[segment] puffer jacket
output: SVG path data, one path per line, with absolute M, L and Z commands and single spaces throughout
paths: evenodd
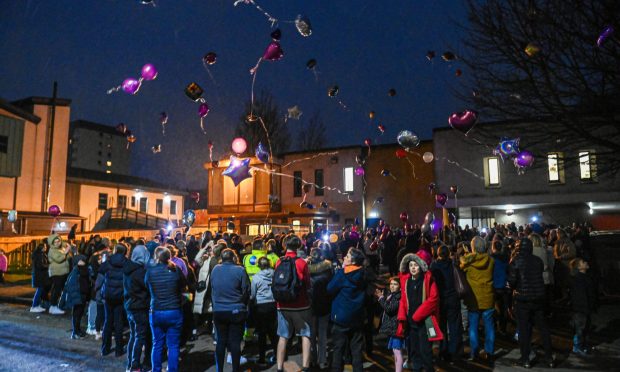
M 64 310 L 70 310 L 76 305 L 85 304 L 89 299 L 90 290 L 89 285 L 89 275 L 87 266 L 78 266 L 76 265 L 69 275 L 63 289 L 59 303 L 59 307 Z
M 596 290 L 594 282 L 588 274 L 577 272 L 573 278 L 572 278 L 570 290 L 570 301 L 573 312 L 586 314 L 590 314 L 596 310 L 597 306 Z
M 461 257 L 461 267 L 465 273 L 467 280 L 471 287 L 474 295 L 466 300 L 467 307 L 471 310 L 484 310 L 494 308 L 493 274 L 494 268 L 494 262 L 488 254 L 484 253 L 473 253 L 468 255 Z
M 545 303 L 545 286 L 543 278 L 543 273 L 544 267 L 543 262 L 540 258 L 533 255 L 531 247 L 523 246 L 509 265 L 508 276 L 508 281 L 510 286 L 514 291 L 514 297 L 516 301 L 524 302 Z
M 257 304 L 272 303 L 276 303 L 271 289 L 273 280 L 274 270 L 270 268 L 255 273 L 251 282 L 251 300 L 255 300 Z
M 99 273 L 103 276 L 104 279 L 102 287 L 102 298 L 107 301 L 123 301 L 123 267 L 128 260 L 123 254 L 114 254 L 109 257 L 109 259 L 101 265 Z
M 68 258 L 68 254 L 61 252 L 62 246 L 58 248 L 51 247 L 48 254 L 49 264 L 49 276 L 60 276 L 68 274 L 70 270 L 69 262 Z
M 324 316 L 330 313 L 332 299 L 327 290 L 327 286 L 333 276 L 333 270 L 331 261 L 327 260 L 315 261 L 311 260 L 308 265 L 311 283 L 311 298 L 312 300 L 311 307 L 313 315 L 318 316 Z
M 390 336 L 395 336 L 397 332 L 398 325 L 398 321 L 397 317 L 401 296 L 401 292 L 399 291 L 394 293 L 390 293 L 386 296 L 380 298 L 378 301 L 383 310 L 381 321 L 381 325 L 378 333 L 384 334 Z
M 344 327 L 359 328 L 363 328 L 365 317 L 365 297 L 367 284 L 365 280 L 364 269 L 361 267 L 351 265 L 337 271 L 327 286 L 327 292 L 334 297 L 331 312 L 331 318 L 332 322 Z
M 131 311 L 148 310 L 150 303 L 150 295 L 145 283 L 146 270 L 145 266 L 129 260 L 127 260 L 124 265 L 123 270 L 123 289 L 124 305 L 125 309 Z

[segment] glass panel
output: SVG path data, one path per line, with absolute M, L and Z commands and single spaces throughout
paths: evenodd
M 353 192 L 354 190 L 354 177 L 353 168 L 351 167 L 346 167 L 348 168 L 344 168 L 344 192 Z
M 176 200 L 171 200 L 170 203 L 170 214 L 172 215 L 176 215 L 177 211 L 176 212 L 177 207 L 177 203 Z
M 496 158 L 489 158 L 488 160 L 489 174 L 489 184 L 492 185 L 498 185 L 499 183 L 499 160 Z
M 158 214 L 162 214 L 163 212 L 163 200 L 161 199 L 156 199 L 156 213 Z
M 99 193 L 98 204 L 98 208 L 99 210 L 103 210 L 107 209 L 108 199 L 108 194 L 106 193 Z
M 549 181 L 552 182 L 556 182 L 560 180 L 559 169 L 558 158 L 558 154 L 548 154 L 548 169 Z
M 581 180 L 582 179 L 591 179 L 590 155 L 590 153 L 586 151 L 582 152 L 579 152 L 580 175 Z
M 147 213 L 147 198 L 140 198 L 140 204 L 139 211 L 143 213 Z

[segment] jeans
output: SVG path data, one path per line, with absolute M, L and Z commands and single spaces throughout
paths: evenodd
M 127 309 L 127 314 L 130 330 L 130 336 L 127 349 L 127 358 L 128 362 L 127 367 L 129 369 L 138 369 L 142 367 L 141 359 L 143 345 L 145 348 L 145 364 L 150 364 L 149 357 L 147 357 L 151 354 L 152 342 L 150 333 L 148 310 L 136 310 L 134 311 Z
M 327 361 L 327 336 L 330 314 L 322 316 L 313 316 L 313 327 L 314 329 L 312 333 L 313 339 L 312 347 L 317 351 L 313 354 L 313 358 L 317 358 L 314 360 L 320 364 L 325 364 Z
M 122 352 L 123 343 L 122 339 L 123 331 L 123 321 L 122 317 L 123 313 L 123 305 L 122 301 L 110 301 L 106 300 L 104 304 L 105 313 L 105 317 L 102 341 L 102 352 L 108 352 L 111 348 L 112 331 L 114 330 L 114 335 L 116 351 L 118 353 Z
M 426 372 L 430 372 L 434 371 L 433 362 L 432 345 L 430 341 L 428 341 L 428 337 L 425 326 L 423 324 L 410 327 L 409 332 L 410 345 L 413 353 L 413 371 L 421 371 L 423 367 Z
M 363 328 L 349 328 L 334 324 L 332 329 L 333 355 L 331 370 L 339 372 L 343 371 L 343 357 L 347 352 L 347 343 L 350 349 L 350 354 L 352 358 L 352 362 L 353 372 L 359 372 L 363 371 L 363 361 L 362 356 L 364 345 Z
M 32 307 L 36 307 L 41 305 L 41 303 L 42 299 L 46 299 L 48 296 L 49 288 L 39 287 L 38 286 L 34 295 L 33 300 Z
M 480 315 L 482 315 L 485 331 L 485 340 L 484 349 L 487 354 L 492 355 L 494 354 L 494 346 L 495 334 L 493 313 L 494 315 L 494 309 L 487 309 L 485 310 L 471 310 L 468 312 L 469 332 L 471 352 L 471 356 L 476 356 L 479 350 L 479 345 L 478 330 Z
M 253 315 L 257 321 L 255 323 L 258 335 L 259 353 L 259 361 L 264 361 L 267 347 L 267 337 L 269 337 L 270 345 L 273 350 L 274 356 L 277 351 L 278 336 L 277 338 L 277 311 L 275 302 L 271 302 L 269 303 L 256 304 L 253 309 Z
M 164 344 L 166 344 L 168 351 L 168 372 L 178 372 L 178 365 L 180 345 L 180 335 L 183 322 L 183 316 L 181 308 L 173 310 L 151 310 L 150 315 L 151 330 L 153 338 L 152 361 L 152 372 L 162 372 L 162 355 Z
M 528 361 L 531 349 L 531 340 L 533 324 L 537 327 L 541 337 L 547 358 L 550 362 L 553 358 L 552 353 L 552 347 L 550 333 L 548 326 L 545 319 L 544 310 L 544 304 L 521 302 L 517 301 L 515 304 L 515 308 L 518 320 L 519 343 L 521 354 L 521 359 L 523 362 Z
M 573 340 L 573 348 L 575 349 L 583 350 L 587 348 L 587 337 L 590 326 L 591 320 L 590 315 L 583 313 L 575 312 L 572 316 L 572 322 L 574 327 L 575 333 Z
M 442 298 L 440 302 L 440 328 L 444 334 L 444 338 L 440 344 L 440 354 L 444 356 L 457 357 L 461 355 L 463 350 L 462 343 L 462 326 L 460 300 L 455 297 L 453 298 Z
M 81 329 L 81 321 L 85 310 L 86 304 L 77 304 L 79 305 L 74 305 L 72 309 L 72 321 L 73 333 L 76 334 L 80 334 L 82 330 Z
M 58 306 L 58 303 L 67 278 L 68 274 L 57 276 L 51 276 L 50 278 L 52 282 L 51 301 L 51 306 Z
M 98 305 L 96 301 L 92 299 L 89 303 L 88 308 L 88 329 L 90 330 L 94 330 L 96 329 L 96 325 L 97 311 Z
M 247 312 L 243 311 L 219 311 L 213 313 L 215 327 L 217 332 L 216 361 L 216 367 L 218 372 L 224 371 L 224 365 L 226 349 L 231 353 L 232 363 L 232 368 L 233 372 L 239 371 L 241 352 L 241 343 L 243 336 L 245 322 L 247 318 Z

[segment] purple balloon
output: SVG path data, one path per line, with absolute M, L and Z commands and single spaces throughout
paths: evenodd
M 448 199 L 447 195 L 444 193 L 440 193 L 435 195 L 436 202 L 442 206 L 443 207 L 446 203 Z
M 365 172 L 363 167 L 356 167 L 355 170 L 355 174 L 358 176 L 362 176 L 366 173 Z
M 122 90 L 127 93 L 133 95 L 137 93 L 140 88 L 141 84 L 137 79 L 133 78 L 128 78 L 123 81 L 122 86 Z
M 201 103 L 199 107 L 198 112 L 199 116 L 202 118 L 206 117 L 209 112 L 209 106 L 205 103 Z
M 264 52 L 263 59 L 272 61 L 276 61 L 281 59 L 284 55 L 284 53 L 281 47 L 279 42 L 275 41 L 272 41 Z
M 610 25 L 611 26 L 604 27 L 606 28 L 602 31 L 597 40 L 597 46 L 600 47 L 601 47 L 604 42 L 615 32 L 614 27 Z
M 529 151 L 525 150 L 523 151 L 522 151 L 515 157 L 514 162 L 517 167 L 521 168 L 528 167 L 532 165 L 534 161 L 534 155 Z
M 145 64 L 142 68 L 141 75 L 144 80 L 154 80 L 157 76 L 158 73 L 157 70 L 153 64 Z
M 457 113 L 453 113 L 448 120 L 449 124 L 452 128 L 460 131 L 466 134 L 474 127 L 478 120 L 478 116 L 476 112 L 471 110 L 467 110 Z

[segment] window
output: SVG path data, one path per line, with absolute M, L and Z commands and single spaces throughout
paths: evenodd
M 0 136 L 0 153 L 8 153 L 8 136 Z
M 293 174 L 294 179 L 293 180 L 294 184 L 293 185 L 293 189 L 294 197 L 301 197 L 302 195 L 302 172 L 300 171 L 294 171 Z
M 147 213 L 147 198 L 140 198 L 140 200 L 139 211 L 143 213 Z
M 107 161 L 106 164 L 108 167 L 112 166 L 112 162 L 111 161 Z
M 484 159 L 484 163 L 485 187 L 500 187 L 500 178 L 499 159 L 496 157 L 486 157 Z
M 563 157 L 561 153 L 548 153 L 548 177 L 549 183 L 553 183 L 562 184 L 565 182 L 564 176 L 563 161 Z
M 177 201 L 175 200 L 171 200 L 170 203 L 170 214 L 172 215 L 176 215 L 177 213 Z
M 316 185 L 315 188 L 315 195 L 318 196 L 323 196 L 324 194 L 324 190 L 323 188 L 324 184 L 323 169 L 316 169 L 315 172 L 315 181 L 314 181 Z
M 163 200 L 161 199 L 156 199 L 156 214 L 162 214 L 163 212 Z
M 344 168 L 343 176 L 344 182 L 344 192 L 348 192 L 352 193 L 354 190 L 354 168 L 352 167 L 346 167 L 348 168 Z
M 118 198 L 118 203 L 117 207 L 120 208 L 126 208 L 127 204 L 127 196 L 125 195 L 119 195 Z M 135 201 L 134 202 L 135 204 Z
M 131 198 L 131 207 L 135 207 L 136 205 L 136 198 L 137 197 L 133 196 Z
M 111 174 L 112 173 L 111 170 L 107 169 L 109 170 L 106 170 L 106 174 Z
M 101 210 L 106 210 L 108 205 L 108 194 L 106 193 L 99 193 L 98 204 L 98 209 Z
M 595 156 L 593 151 L 580 151 L 579 154 L 580 178 L 583 181 L 594 181 L 596 176 L 596 169 Z

